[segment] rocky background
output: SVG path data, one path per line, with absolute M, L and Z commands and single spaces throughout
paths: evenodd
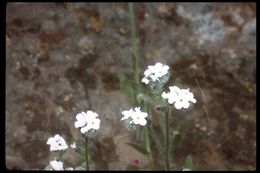
M 87 110 L 90 103 L 93 110 L 99 114 L 101 119 L 101 126 L 96 139 L 92 141 L 90 155 L 90 169 L 95 170 L 149 170 L 146 157 L 124 143 L 134 141 L 134 133 L 128 132 L 120 121 L 122 111 L 130 109 L 131 105 L 128 99 L 119 89 L 117 74 L 131 74 L 130 41 L 130 28 L 128 7 L 126 3 L 8 3 L 6 11 L 6 109 L 5 130 L 6 168 L 20 170 L 42 170 L 54 157 L 46 143 L 48 138 L 58 133 L 64 137 L 69 145 L 73 142 L 81 138 L 79 130 L 74 127 L 75 116 L 78 112 Z M 140 71 L 140 77 L 147 66 L 159 62 L 169 64 L 171 71 L 171 83 L 180 87 L 190 88 L 198 102 L 190 109 L 186 111 L 174 111 L 170 121 L 175 128 L 184 118 L 188 123 L 188 130 L 180 145 L 174 154 L 172 170 L 177 170 L 181 168 L 187 155 L 191 153 L 195 170 L 255 170 L 256 166 L 256 5 L 252 3 L 139 3 L 134 5 L 138 38 L 138 52 Z M 67 165 L 74 167 L 78 166 L 80 160 L 70 148 L 65 156 Z M 141 160 L 138 165 L 132 165 L 135 159 Z M 85 92 L 89 90 L 89 98 Z

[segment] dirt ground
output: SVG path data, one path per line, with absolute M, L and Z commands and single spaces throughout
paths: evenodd
M 117 74 L 131 74 L 130 34 L 129 11 L 126 3 L 8 3 L 6 13 L 6 111 L 5 130 L 6 168 L 20 170 L 42 170 L 54 157 L 46 143 L 48 138 L 58 133 L 65 137 L 68 145 L 81 138 L 79 130 L 74 127 L 75 115 L 79 112 L 87 110 L 91 103 L 93 110 L 100 115 L 102 122 L 97 138 L 90 144 L 90 169 L 95 170 L 149 170 L 146 157 L 125 144 L 133 140 L 134 134 L 128 131 L 121 123 L 122 111 L 130 109 L 131 105 L 127 98 L 119 89 Z M 188 130 L 180 145 L 173 154 L 172 169 L 179 170 L 182 166 L 187 155 L 191 154 L 193 158 L 194 170 L 256 170 L 256 5 L 251 3 L 137 3 L 134 6 L 138 39 L 138 61 L 140 69 L 140 79 L 147 66 L 159 62 L 169 64 L 171 73 L 170 83 L 182 87 L 191 89 L 198 101 L 192 108 L 185 111 L 174 111 L 171 117 L 171 123 L 175 128 L 184 118 L 188 123 Z M 71 149 L 65 156 L 67 165 L 74 167 L 79 165 L 79 159 Z M 133 161 L 137 159 L 141 160 L 139 166 L 133 166 Z M 159 165 L 161 159 L 155 156 Z

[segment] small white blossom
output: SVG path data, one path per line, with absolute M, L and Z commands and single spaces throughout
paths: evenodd
M 98 117 L 97 119 L 98 115 L 98 114 L 92 111 L 87 111 L 86 113 L 84 112 L 78 113 L 76 116 L 77 121 L 75 123 L 75 127 L 77 128 L 81 128 L 81 133 L 83 133 L 83 134 L 87 132 L 92 129 L 97 130 L 99 129 L 100 124 L 100 120 Z
M 145 112 L 142 112 L 140 109 L 140 107 L 136 107 L 133 109 L 132 107 L 131 109 L 127 111 L 123 111 L 122 113 L 124 116 L 124 117 L 120 119 L 123 120 L 130 119 L 130 123 L 132 123 L 136 125 L 138 125 L 145 126 L 147 122 L 145 118 L 149 115 Z
M 150 81 L 149 80 L 147 77 L 143 77 L 141 81 L 146 84 L 149 84 Z
M 153 70 L 155 70 L 153 72 L 156 77 L 161 77 L 167 74 L 169 69 L 169 66 L 161 64 L 162 63 L 156 63 Z
M 183 168 L 182 171 L 193 171 L 191 169 L 187 168 Z
M 76 146 L 75 141 L 74 143 L 69 146 L 74 149 L 76 148 Z
M 120 119 L 123 120 L 130 118 L 132 115 L 133 113 L 134 115 L 134 111 L 132 107 L 131 109 L 127 111 L 123 111 L 122 114 L 125 116 Z
M 169 66 L 165 65 L 164 65 L 161 63 L 156 63 L 156 64 L 152 66 L 148 66 L 148 67 L 144 72 L 144 77 L 142 78 L 142 82 L 146 84 L 149 84 L 150 81 L 154 81 L 152 82 L 159 81 L 160 79 L 160 78 L 168 74 Z
M 165 92 L 162 93 L 162 97 L 165 99 L 168 99 L 168 103 L 171 104 L 175 103 L 174 104 L 175 108 L 178 109 L 184 108 L 186 109 L 190 106 L 190 102 L 195 103 L 196 103 L 196 99 L 194 97 L 193 93 L 190 92 L 189 89 L 181 89 L 175 86 L 171 87 L 169 87 L 170 90 L 171 91 L 167 93 Z
M 54 160 L 49 162 L 51 163 L 50 164 L 53 170 L 64 170 L 63 166 L 63 162 Z
M 64 139 L 64 138 L 57 134 L 53 137 L 51 137 L 47 140 L 47 144 L 50 145 L 50 151 L 53 151 L 66 150 L 68 147 Z

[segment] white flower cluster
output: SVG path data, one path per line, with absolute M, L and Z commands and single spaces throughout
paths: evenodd
M 52 170 L 56 171 L 69 170 L 74 170 L 74 168 L 70 167 L 64 169 L 64 166 L 62 161 L 52 160 L 52 162 L 51 160 L 49 164 L 46 169 L 47 170 Z
M 163 91 L 162 96 L 164 99 L 168 99 L 168 103 L 171 104 L 175 103 L 174 104 L 175 108 L 178 109 L 184 108 L 187 109 L 190 105 L 189 101 L 190 102 L 196 103 L 196 99 L 194 97 L 193 93 L 190 92 L 189 89 L 181 89 L 176 86 L 171 86 L 169 87 L 170 91 L 168 93 L 164 92 Z
M 53 137 L 51 137 L 47 140 L 47 144 L 50 145 L 50 151 L 55 151 L 66 150 L 68 147 L 64 139 L 64 138 L 57 134 Z
M 63 162 L 54 160 L 52 161 L 50 161 L 50 165 L 53 170 L 64 170 L 63 166 Z
M 121 118 L 122 122 L 124 120 L 130 119 L 130 123 L 133 124 L 138 125 L 145 126 L 147 122 L 145 118 L 149 115 L 145 112 L 142 112 L 140 109 L 140 107 L 136 107 L 133 109 L 132 107 L 131 109 L 127 111 L 123 111 L 122 113 L 124 116 L 125 117 Z
M 92 129 L 97 130 L 99 129 L 100 125 L 100 120 L 101 119 L 97 118 L 98 116 L 99 115 L 95 112 L 88 110 L 85 114 L 85 112 L 78 113 L 76 116 L 77 121 L 75 123 L 75 127 L 77 128 L 81 128 L 81 133 L 83 133 L 83 134 L 87 132 Z
M 146 84 L 149 84 L 150 80 L 151 81 L 155 82 L 156 80 L 159 81 L 161 77 L 166 76 L 164 75 L 168 74 L 169 66 L 165 65 L 164 65 L 161 63 L 156 63 L 156 64 L 152 66 L 148 66 L 148 69 L 145 70 L 144 75 L 144 76 L 141 81 Z

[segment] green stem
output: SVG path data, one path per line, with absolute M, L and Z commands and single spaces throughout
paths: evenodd
M 148 131 L 148 127 L 145 128 L 145 134 L 144 132 L 145 138 L 145 144 L 146 150 L 150 153 L 147 155 L 149 163 L 153 170 L 155 170 L 155 167 L 153 159 L 151 150 L 150 145 L 150 143 Z
M 128 4 L 130 16 L 131 33 L 132 52 L 133 56 L 132 57 L 132 67 L 134 71 L 135 81 L 138 82 L 139 82 L 138 71 L 137 50 L 136 33 L 135 21 L 135 17 L 133 8 L 133 4 L 131 3 Z
M 62 157 L 63 159 L 63 151 L 60 151 L 59 154 L 59 160 L 62 161 L 63 161 Z
M 136 35 L 135 18 L 134 14 L 133 5 L 132 3 L 128 3 L 129 11 L 129 17 L 131 29 L 131 42 L 132 46 L 131 51 L 131 65 L 132 67 L 135 84 L 133 92 L 134 92 L 135 99 L 134 101 L 136 106 L 137 104 L 137 97 L 138 91 L 140 87 L 139 74 L 138 60 L 137 53 L 137 48 Z
M 88 137 L 85 137 L 85 156 L 86 166 L 86 170 L 89 170 L 89 166 L 88 153 L 89 155 L 88 150 Z
M 171 113 L 171 106 L 168 111 L 169 112 L 165 114 L 165 119 L 166 127 L 165 125 L 166 131 L 166 143 L 165 158 L 165 166 L 167 171 L 171 170 L 170 169 L 169 158 L 169 116 Z

